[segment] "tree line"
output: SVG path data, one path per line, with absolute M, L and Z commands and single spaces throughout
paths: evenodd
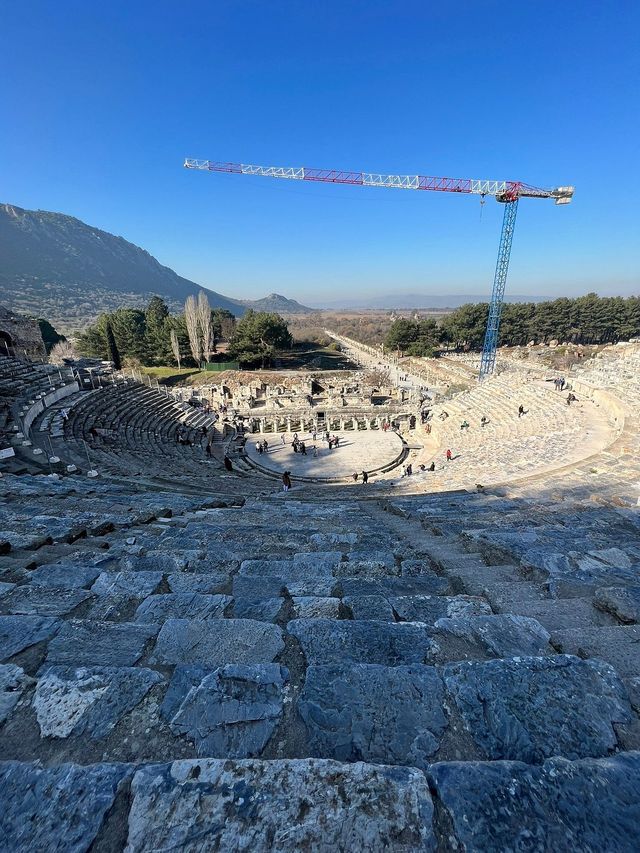
M 208 362 L 223 359 L 235 360 L 245 367 L 271 365 L 278 350 L 291 346 L 291 336 L 284 320 L 277 314 L 248 310 L 239 321 L 226 309 L 211 309 L 206 294 L 202 291 L 196 296 L 188 296 L 183 314 L 171 315 L 165 302 L 159 296 L 152 297 L 145 309 L 123 308 L 104 314 L 77 339 L 77 350 L 84 355 L 109 360 L 119 369 L 124 362 L 166 366 L 174 364 L 178 367 L 201 367 Z M 224 354 L 218 354 L 218 346 L 223 341 L 229 343 Z
M 615 342 L 640 335 L 640 297 L 599 297 L 594 292 L 574 299 L 564 298 L 538 303 L 507 303 L 503 306 L 498 345 L 525 345 L 529 342 L 548 343 L 553 339 L 561 343 L 600 344 Z M 470 303 L 460 307 L 437 322 L 431 319 L 398 319 L 391 325 L 384 342 L 386 348 L 400 350 L 410 355 L 431 356 L 443 346 L 476 350 L 482 348 L 488 317 L 489 303 Z

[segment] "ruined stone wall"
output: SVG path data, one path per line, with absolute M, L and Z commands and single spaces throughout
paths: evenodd
M 0 306 L 0 354 L 7 354 L 7 347 L 10 354 L 20 357 L 26 357 L 39 360 L 45 357 L 46 353 L 43 341 L 37 321 L 14 313 L 7 309 Z

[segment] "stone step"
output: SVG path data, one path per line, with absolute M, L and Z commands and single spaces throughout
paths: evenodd
M 452 561 L 447 561 L 442 567 L 444 574 L 458 584 L 467 594 L 476 595 L 483 595 L 485 587 L 489 586 L 494 583 L 520 583 L 523 579 L 519 567 L 514 565 L 499 565 L 489 566 L 473 557 Z
M 596 609 L 591 598 L 573 598 L 569 599 L 550 599 L 539 601 L 528 601 L 514 602 L 510 607 L 509 612 L 534 618 L 540 622 L 549 632 L 560 631 L 564 629 L 597 627 L 617 624 L 616 620 L 610 615 Z
M 598 658 L 611 664 L 622 677 L 629 678 L 640 676 L 640 625 L 610 627 L 566 629 L 552 632 L 551 643 L 558 652 L 577 655 L 584 658 Z
M 513 581 L 498 581 L 487 583 L 483 589 L 483 594 L 496 612 L 512 612 L 511 606 L 524 602 L 546 600 L 548 597 L 545 591 L 540 585 L 530 581 L 517 580 Z
M 0 763 L 3 804 L 2 828 L 5 847 L 13 853 L 60 849 L 61 838 L 67 849 L 129 850 L 144 853 L 168 849 L 195 850 L 203 827 L 207 827 L 207 849 L 292 853 L 302 850 L 392 850 L 401 853 L 436 849 L 439 838 L 447 838 L 449 849 L 482 850 L 533 849 L 531 839 L 544 839 L 544 850 L 614 850 L 618 853 L 633 853 L 637 850 L 640 791 L 640 752 L 627 752 L 612 757 L 569 761 L 555 757 L 538 766 L 517 762 L 441 762 L 430 765 L 425 775 L 416 769 L 316 759 L 263 761 L 257 760 L 191 759 L 159 764 L 67 764 L 54 768 L 26 762 Z

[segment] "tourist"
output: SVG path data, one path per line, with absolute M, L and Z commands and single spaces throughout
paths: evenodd
M 318 454 L 318 450 L 316 445 L 314 443 L 313 448 L 313 457 L 316 458 L 317 458 Z
M 364 484 L 368 483 L 368 474 L 367 472 L 363 470 L 362 473 L 362 483 Z
M 293 437 L 293 442 L 296 443 L 298 442 L 298 433 L 296 432 Z
M 223 461 L 224 466 L 227 471 L 230 472 L 233 470 L 231 459 L 225 454 Z
M 430 472 L 434 472 L 435 470 L 435 461 L 432 461 L 428 469 Z
M 577 401 L 577 399 L 574 394 L 570 392 L 568 395 L 567 400 L 567 405 L 571 406 L 571 402 Z
M 315 427 L 311 435 L 313 441 L 315 442 L 317 438 L 317 433 Z
M 560 379 L 560 391 L 563 391 L 564 388 L 566 383 L 565 384 L 565 379 L 566 378 L 562 377 Z
M 484 428 L 489 421 L 487 417 L 483 415 L 481 419 L 481 427 Z
M 307 455 L 306 446 L 304 442 L 301 442 L 300 445 L 300 451 L 302 455 Z
M 268 452 L 268 446 L 269 448 L 268 442 L 265 438 L 263 441 L 263 446 L 265 454 L 266 453 Z
M 413 472 L 412 469 L 412 465 L 410 462 L 406 467 L 406 472 L 407 476 L 411 476 Z
M 353 481 L 356 482 L 358 481 L 358 473 L 356 472 L 354 472 L 352 476 Z
M 256 446 L 256 450 L 260 456 L 263 452 L 263 447 L 261 442 L 257 442 L 255 446 Z
M 282 476 L 283 487 L 283 491 L 287 491 L 290 489 L 292 484 L 290 476 L 290 472 L 285 471 Z
M 211 441 L 210 439 L 207 443 L 205 450 L 206 455 L 210 458 L 212 454 L 212 446 Z
M 286 437 L 284 433 L 281 436 L 281 442 L 282 446 L 285 446 L 286 444 Z
M 441 420 L 446 420 L 449 416 L 448 411 L 447 413 L 444 409 L 440 414 L 440 416 L 439 416 Z
M 446 454 L 446 458 L 447 462 L 450 462 L 452 459 L 452 453 L 450 449 L 447 449 Z
M 518 409 L 518 416 L 519 418 L 526 413 L 523 405 L 520 405 Z
M 468 429 L 469 427 L 469 425 L 468 421 L 464 420 L 461 425 L 460 429 L 463 430 Z

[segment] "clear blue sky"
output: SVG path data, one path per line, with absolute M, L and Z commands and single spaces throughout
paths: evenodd
M 0 201 L 68 213 L 139 244 L 177 272 L 227 295 L 253 298 L 274 290 L 310 303 L 388 292 L 488 294 L 492 278 L 503 208 L 489 199 L 481 217 L 478 199 L 425 193 L 306 184 L 183 170 L 184 156 L 273 165 L 293 165 L 526 181 L 541 186 L 576 184 L 575 203 L 560 209 L 547 200 L 521 202 L 508 291 L 522 294 L 637 293 L 640 267 L 640 108 L 640 3 L 634 1 L 466 0 L 459 2 L 336 2 L 109 0 L 27 0 L 3 4 L 0 13 L 0 116 Z

